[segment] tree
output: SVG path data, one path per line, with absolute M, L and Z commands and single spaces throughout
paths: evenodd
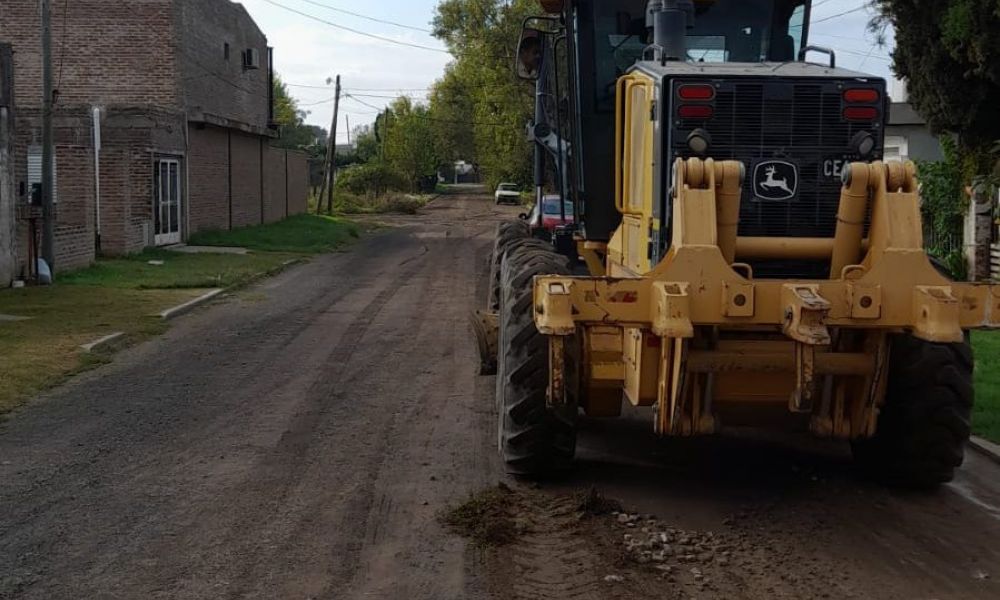
M 279 76 L 275 75 L 273 89 L 274 117 L 275 123 L 280 127 L 280 138 L 273 144 L 283 148 L 305 150 L 311 154 L 318 151 L 325 152 L 325 145 L 328 134 L 326 130 L 320 127 L 308 125 L 303 122 L 309 113 L 298 108 L 297 101 L 288 94 L 287 87 Z
M 895 29 L 896 46 L 893 56 L 893 71 L 907 81 L 911 102 L 935 132 L 954 134 L 967 182 L 976 176 L 989 175 L 996 167 L 995 147 L 1000 137 L 1000 31 L 1000 0 L 873 0 L 880 13 L 871 26 L 878 31 L 890 25 Z
M 433 191 L 438 170 L 441 163 L 436 152 L 435 136 L 437 129 L 445 125 L 436 121 L 430 115 L 427 107 L 421 104 L 414 104 L 408 97 L 400 97 L 393 102 L 390 109 L 391 116 L 385 129 L 385 152 L 384 159 L 391 168 L 407 182 L 411 191 Z
M 531 86 L 516 79 L 512 72 L 521 25 L 525 17 L 540 12 L 537 0 L 444 0 L 438 7 L 433 26 L 435 35 L 445 43 L 456 58 L 431 93 L 430 114 L 452 130 L 438 133 L 439 153 L 448 161 L 461 159 L 478 164 L 489 186 L 507 180 L 527 185 L 531 180 L 532 148 L 526 137 L 525 126 L 533 115 L 533 90 Z

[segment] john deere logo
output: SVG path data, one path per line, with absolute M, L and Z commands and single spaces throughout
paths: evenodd
M 758 164 L 755 169 L 754 176 L 754 190 L 757 197 L 766 200 L 785 200 L 793 198 L 797 194 L 798 180 L 798 170 L 794 164 L 783 161 L 766 161 Z

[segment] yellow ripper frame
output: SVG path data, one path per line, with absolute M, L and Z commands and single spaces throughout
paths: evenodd
M 1000 327 L 1000 285 L 952 282 L 936 271 L 925 253 L 915 169 L 911 163 L 855 163 L 848 167 L 834 239 L 740 238 L 736 232 L 744 165 L 733 161 L 678 159 L 674 167 L 672 244 L 666 256 L 647 273 L 632 277 L 537 277 L 534 283 L 535 319 L 539 331 L 551 337 L 549 403 L 567 402 L 567 390 L 575 390 L 582 407 L 594 414 L 614 414 L 614 390 L 637 406 L 656 406 L 656 431 L 667 436 L 715 432 L 719 427 L 714 402 L 731 405 L 774 402 L 774 396 L 786 396 L 790 412 L 809 415 L 811 430 L 821 436 L 851 439 L 873 436 L 879 406 L 884 398 L 890 333 L 907 332 L 929 342 L 963 342 L 965 329 Z M 829 280 L 756 280 L 746 261 L 764 257 L 824 257 L 832 261 Z M 567 383 L 563 357 L 566 336 L 582 341 L 584 362 L 581 381 Z M 871 214 L 867 240 L 863 239 L 866 214 Z M 765 374 L 768 384 L 746 378 Z M 626 272 L 609 264 L 608 273 Z

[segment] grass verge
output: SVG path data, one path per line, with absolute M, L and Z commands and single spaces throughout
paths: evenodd
M 973 412 L 973 430 L 975 434 L 994 442 L 1000 444 L 1000 332 L 974 332 L 972 338 L 976 359 L 975 383 L 976 389 L 976 400 Z
M 63 275 L 58 278 L 59 285 L 68 286 L 98 286 L 125 289 L 198 289 L 237 286 L 245 284 L 264 274 L 275 270 L 300 255 L 287 253 L 250 253 L 245 255 L 223 254 L 185 254 L 159 249 L 150 249 L 137 254 L 119 258 L 102 259 L 91 267 Z
M 125 343 L 134 343 L 163 332 L 166 326 L 161 320 L 150 315 L 194 298 L 200 294 L 202 290 L 150 290 L 122 289 L 88 286 L 59 286 L 0 291 L 0 313 L 28 317 L 28 321 L 0 322 L 0 405 L 0 415 L 5 414 L 35 394 L 59 383 L 74 374 L 107 362 L 108 356 L 81 353 L 79 346 L 115 332 L 126 332 Z
M 10 411 L 26 399 L 80 371 L 108 361 L 111 355 L 82 354 L 78 346 L 119 331 L 126 334 L 119 346 L 126 346 L 163 332 L 167 325 L 152 315 L 200 296 L 208 288 L 228 288 L 244 285 L 260 277 L 281 270 L 289 261 L 340 247 L 359 235 L 358 226 L 342 219 L 301 214 L 278 223 L 226 232 L 205 232 L 191 237 L 191 245 L 247 247 L 248 254 L 188 254 L 153 248 L 127 257 L 103 259 L 90 267 L 57 276 L 57 286 L 0 291 L 0 314 L 15 315 L 29 320 L 0 323 L 0 415 Z
M 315 254 L 334 250 L 360 236 L 359 226 L 342 218 L 306 214 L 290 217 L 277 223 L 243 228 L 231 231 L 214 231 L 200 232 L 191 236 L 188 243 L 193 246 L 220 246 L 241 247 L 256 251 L 269 252 Z

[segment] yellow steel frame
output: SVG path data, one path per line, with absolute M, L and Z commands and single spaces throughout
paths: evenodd
M 878 408 L 884 397 L 890 333 L 905 331 L 930 342 L 961 342 L 966 329 L 1000 327 L 1000 286 L 950 282 L 933 268 L 924 251 L 916 177 L 912 164 L 854 163 L 843 189 L 835 238 L 827 240 L 740 239 L 736 227 L 744 169 L 741 163 L 679 158 L 674 167 L 673 242 L 665 258 L 638 277 L 538 277 L 535 282 L 535 318 L 539 331 L 556 339 L 582 332 L 585 346 L 598 329 L 602 340 L 620 340 L 620 353 L 604 351 L 601 364 L 584 365 L 583 402 L 589 412 L 587 391 L 596 385 L 592 374 L 602 372 L 600 413 L 613 413 L 607 390 L 612 388 L 634 404 L 656 406 L 656 430 L 667 436 L 714 432 L 719 425 L 716 408 L 729 404 L 784 401 L 792 413 L 808 415 L 814 433 L 847 439 L 873 435 Z M 755 280 L 749 266 L 738 261 L 764 256 L 830 258 L 832 267 L 829 280 Z M 608 249 L 608 274 L 634 271 L 633 265 L 620 264 L 628 252 L 616 252 L 614 238 Z M 871 216 L 868 240 L 863 240 L 863 221 L 870 206 Z M 634 217 L 651 222 L 651 215 L 642 207 Z M 563 373 L 552 373 L 552 381 L 562 381 Z M 628 131 L 618 140 L 627 145 Z

